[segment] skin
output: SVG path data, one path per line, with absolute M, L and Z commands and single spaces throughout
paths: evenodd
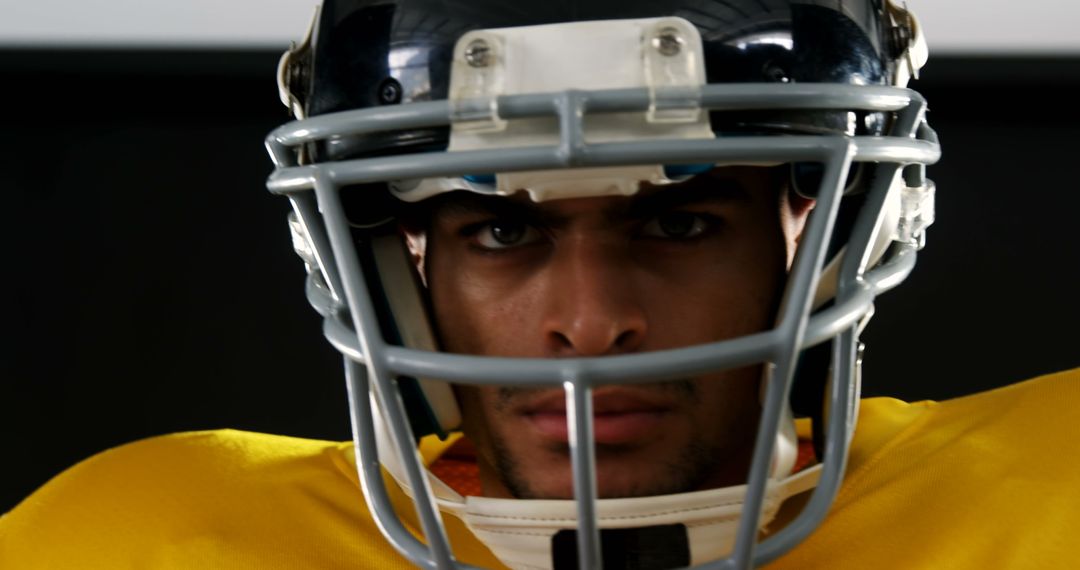
M 446 351 L 465 354 L 524 357 L 589 357 L 661 350 L 731 338 L 765 329 L 771 324 L 795 246 L 811 204 L 780 188 L 775 173 L 765 168 L 727 166 L 673 187 L 644 188 L 634 197 L 595 197 L 532 203 L 524 196 L 489 198 L 456 192 L 434 204 L 425 232 L 411 232 L 412 242 L 425 237 L 427 247 L 413 252 L 426 277 L 439 334 Z M 598 492 L 601 497 L 626 497 L 691 491 L 743 483 L 759 412 L 759 365 L 662 383 L 601 387 L 594 392 Z M 562 390 L 459 385 L 455 388 L 463 413 L 465 434 L 476 444 L 483 494 L 494 497 L 566 499 L 574 496 Z

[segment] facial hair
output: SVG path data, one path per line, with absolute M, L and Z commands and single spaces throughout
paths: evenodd
M 599 488 L 600 498 L 624 498 L 682 493 L 701 489 L 731 455 L 731 450 L 725 450 L 723 445 L 710 443 L 703 437 L 695 437 L 684 445 L 676 457 L 660 466 L 658 473 L 646 481 L 637 482 L 629 488 L 622 488 L 616 495 Z M 511 451 L 503 434 L 491 433 L 491 448 L 493 463 L 501 483 L 513 497 L 520 499 L 552 499 L 557 498 L 536 490 L 528 474 L 523 472 L 521 464 Z M 679 380 L 648 385 L 650 389 L 671 394 L 681 400 L 693 402 L 697 397 L 697 387 L 691 380 Z M 499 391 L 495 406 L 496 411 L 509 410 L 516 399 L 539 389 L 503 387 Z M 603 461 L 604 453 L 618 453 L 618 446 L 598 445 L 596 449 L 598 463 Z M 558 449 L 569 458 L 571 449 L 568 444 Z M 703 426 L 696 426 L 695 433 L 703 434 Z

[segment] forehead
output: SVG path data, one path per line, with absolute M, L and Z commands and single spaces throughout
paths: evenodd
M 641 217 L 660 209 L 695 203 L 727 203 L 748 205 L 770 203 L 785 184 L 775 167 L 732 166 L 716 168 L 683 182 L 661 185 L 642 183 L 638 192 L 631 196 L 609 196 L 563 199 L 534 202 L 524 190 L 508 197 L 483 195 L 467 191 L 450 192 L 428 200 L 428 212 L 441 217 L 479 213 L 507 214 L 532 212 L 549 216 L 561 217 L 590 215 L 610 218 Z

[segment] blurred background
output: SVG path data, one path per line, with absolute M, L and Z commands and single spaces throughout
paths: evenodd
M 304 1 L 0 0 L 0 188 L 6 201 L 3 326 L 0 360 L 0 437 L 5 456 L 0 474 L 0 512 L 5 512 L 48 478 L 91 454 L 138 438 L 177 431 L 228 427 L 317 438 L 349 438 L 340 357 L 322 340 L 319 320 L 303 299 L 303 267 L 293 254 L 285 223 L 288 204 L 263 188 L 271 167 L 261 144 L 266 133 L 288 118 L 278 100 L 273 76 L 279 53 L 306 31 L 315 3 Z M 909 282 L 879 300 L 877 315 L 866 332 L 865 393 L 915 400 L 949 398 L 1080 365 L 1080 268 L 1080 245 L 1075 222 L 1080 206 L 1074 169 L 1080 136 L 1080 36 L 1074 32 L 1080 5 L 1072 1 L 910 0 L 929 37 L 932 59 L 915 85 L 931 102 L 931 122 L 944 142 L 944 160 L 929 172 L 938 185 L 937 221 Z

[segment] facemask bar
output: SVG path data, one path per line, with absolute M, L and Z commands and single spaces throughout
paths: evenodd
M 311 248 L 316 266 L 313 273 L 318 271 L 318 277 L 309 281 L 307 294 L 310 303 L 320 315 L 327 317 L 337 310 L 344 308 L 342 291 L 343 287 L 337 265 L 324 257 L 326 252 L 332 251 L 329 243 L 325 226 L 319 213 L 315 197 L 312 193 L 296 193 L 289 196 L 297 221 L 301 226 L 311 242 Z M 315 290 L 325 291 L 321 299 L 314 296 Z M 321 278 L 321 283 L 314 280 Z
M 352 314 L 351 327 L 329 310 L 323 332 L 346 357 L 359 467 L 364 475 L 364 491 L 383 532 L 400 552 L 421 567 L 455 568 L 435 499 L 420 462 L 392 373 L 472 384 L 545 384 L 565 388 L 570 418 L 575 491 L 579 512 L 579 558 L 582 568 L 599 567 L 599 535 L 594 516 L 596 495 L 593 465 L 591 390 L 605 383 L 661 381 L 701 372 L 766 362 L 772 374 L 763 407 L 743 516 L 733 555 L 702 567 L 741 568 L 775 559 L 810 533 L 830 505 L 843 471 L 852 404 L 848 386 L 852 375 L 857 321 L 870 310 L 873 296 L 903 279 L 914 260 L 914 247 L 901 245 L 885 264 L 864 275 L 869 239 L 876 227 L 877 213 L 864 208 L 852 237 L 855 248 L 845 257 L 836 304 L 811 318 L 808 311 L 848 169 L 852 160 L 928 164 L 938 160 L 937 144 L 913 138 L 925 105 L 918 93 L 898 88 L 831 85 L 744 85 L 704 86 L 701 107 L 717 110 L 776 108 L 829 109 L 844 108 L 897 113 L 894 137 L 741 137 L 737 139 L 583 144 L 580 119 L 587 112 L 647 111 L 650 101 L 646 90 L 638 89 L 500 97 L 498 106 L 504 118 L 559 115 L 563 125 L 558 146 L 405 155 L 297 167 L 293 147 L 328 137 L 449 124 L 453 114 L 445 101 L 345 112 L 292 123 L 272 133 L 266 143 L 279 168 L 268 181 L 269 190 L 295 198 L 315 191 L 344 293 Z M 386 345 L 380 335 L 339 195 L 341 186 L 399 178 L 449 176 L 465 173 L 644 163 L 755 163 L 821 162 L 828 172 L 793 268 L 777 328 L 736 339 L 666 351 L 591 359 L 528 359 L 477 357 L 427 352 Z M 758 546 L 756 536 L 775 432 L 787 396 L 797 351 L 837 336 L 824 475 L 808 506 L 791 525 Z M 373 414 L 367 394 L 371 380 L 413 492 L 427 547 L 406 532 L 391 507 L 379 471 L 371 428 Z M 881 176 L 870 200 L 883 204 L 893 176 Z

